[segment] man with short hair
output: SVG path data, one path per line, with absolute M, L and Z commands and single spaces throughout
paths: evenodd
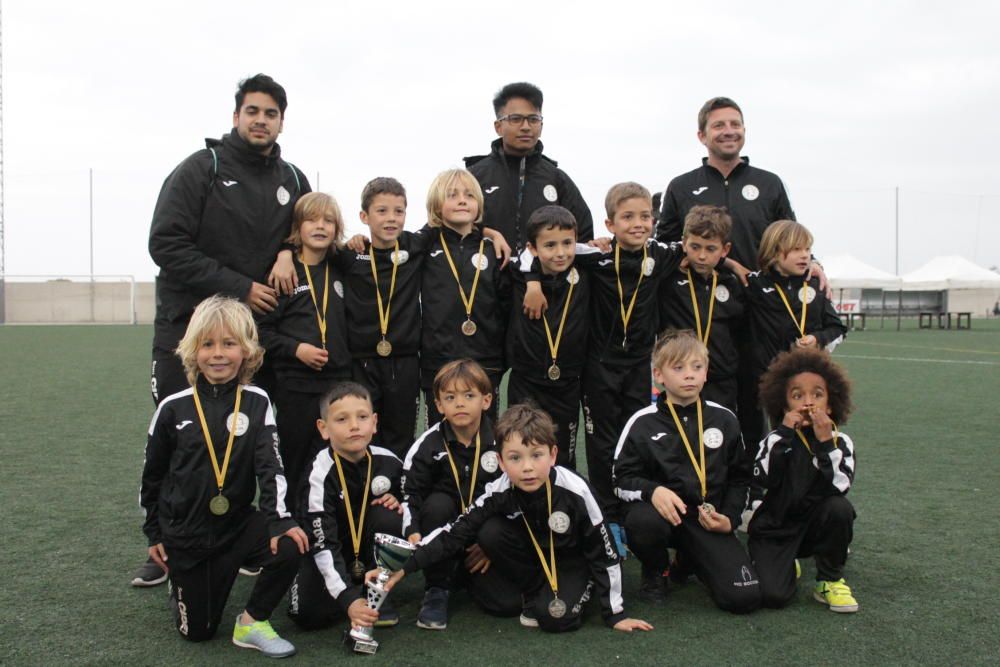
M 493 105 L 495 114 L 494 129 L 499 138 L 493 141 L 489 155 L 464 157 L 467 169 L 478 179 L 485 196 L 484 225 L 501 232 L 515 253 L 523 252 L 526 242 L 525 227 L 532 212 L 545 205 L 558 204 L 570 210 L 577 221 L 579 242 L 586 242 L 593 238 L 592 216 L 578 188 L 566 173 L 558 168 L 556 161 L 542 154 L 543 146 L 540 140 L 543 123 L 542 111 L 543 95 L 541 90 L 530 83 L 519 82 L 506 85 L 494 96 Z
M 149 253 L 160 269 L 156 282 L 156 309 L 152 350 L 151 391 L 155 404 L 188 386 L 180 360 L 173 354 L 187 327 L 196 304 L 216 293 L 240 299 L 260 314 L 277 306 L 276 277 L 268 274 L 290 231 L 292 212 L 298 197 L 310 191 L 308 180 L 297 168 L 282 159 L 276 139 L 282 130 L 287 100 L 285 89 L 268 75 L 258 74 L 241 82 L 236 93 L 232 131 L 221 139 L 206 139 L 206 147 L 183 160 L 164 181 L 155 207 L 149 237 Z M 165 572 L 149 560 L 136 573 L 131 583 L 136 586 L 154 586 L 166 580 Z

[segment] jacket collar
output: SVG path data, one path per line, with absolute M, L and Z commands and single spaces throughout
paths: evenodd
M 269 155 L 264 155 L 252 149 L 239 135 L 235 127 L 220 140 L 211 138 L 206 139 L 206 147 L 210 148 L 221 146 L 227 150 L 227 155 L 231 155 L 240 162 L 251 165 L 263 167 L 270 167 L 279 161 L 281 149 L 279 145 L 275 143 Z

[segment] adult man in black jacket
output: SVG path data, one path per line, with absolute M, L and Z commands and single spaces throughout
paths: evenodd
M 496 95 L 493 102 L 496 119 L 493 126 L 499 138 L 493 142 L 489 155 L 464 157 L 467 169 L 478 179 L 485 197 L 484 225 L 501 232 L 516 257 L 526 246 L 525 226 L 532 212 L 544 205 L 557 204 L 570 210 L 578 223 L 578 241 L 585 243 L 593 238 L 592 216 L 576 185 L 554 160 L 542 154 L 543 146 L 539 139 L 542 131 L 542 112 L 543 95 L 540 89 L 528 82 L 506 84 Z
M 152 355 L 151 388 L 155 404 L 188 386 L 180 360 L 173 353 L 184 333 L 195 306 L 210 295 L 221 294 L 243 300 L 258 312 L 268 312 L 277 305 L 277 292 L 267 284 L 269 270 L 290 230 L 292 211 L 297 198 L 311 189 L 303 173 L 282 159 L 276 139 L 282 128 L 287 99 L 284 88 L 267 75 L 259 74 L 241 82 L 235 96 L 232 132 L 220 140 L 206 138 L 206 147 L 182 161 L 166 179 L 159 195 L 150 229 L 149 252 L 160 269 L 156 284 L 156 309 Z M 163 583 L 167 575 L 149 561 L 135 574 L 132 585 L 147 586 Z

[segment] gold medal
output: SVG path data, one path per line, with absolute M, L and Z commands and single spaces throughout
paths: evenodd
M 459 498 L 460 506 L 463 515 L 468 507 L 472 504 L 475 494 L 476 481 L 480 462 L 481 438 L 480 432 L 476 434 L 475 448 L 469 488 L 468 503 L 464 499 L 457 467 L 446 440 L 445 439 L 444 446 L 452 472 Z
M 566 614 L 567 606 L 563 601 L 558 598 L 554 598 L 548 605 L 548 611 L 551 617 L 555 619 L 560 619 Z
M 387 340 L 383 338 L 376 346 L 376 350 L 379 356 L 386 357 L 390 355 L 392 351 L 392 347 L 391 343 Z
M 351 565 L 351 575 L 354 583 L 360 583 L 363 581 L 366 570 L 364 564 L 359 560 L 355 560 Z
M 327 318 L 329 287 L 329 262 L 325 262 L 324 283 L 324 291 L 322 305 L 322 314 L 317 300 L 315 287 L 312 280 L 309 267 L 300 256 L 306 274 L 312 300 L 316 311 L 317 323 L 320 332 L 322 347 L 326 349 L 327 331 Z
M 440 242 L 452 273 L 458 285 L 459 293 L 465 308 L 467 318 L 461 327 L 462 333 L 467 336 L 474 336 L 478 328 L 471 317 L 482 266 L 480 262 L 474 262 L 476 269 L 470 294 L 467 298 L 463 288 L 458 271 L 452 257 L 446 240 L 442 231 L 439 237 Z M 481 239 L 477 256 L 482 259 L 485 239 Z
M 339 454 L 333 452 L 333 458 L 337 471 L 342 493 L 342 497 L 348 521 L 348 525 L 355 560 L 350 567 L 352 577 L 358 584 L 364 576 L 364 566 L 360 561 L 358 557 L 364 532 L 364 523 L 372 479 L 372 470 L 373 464 L 370 451 L 366 449 L 365 453 L 368 463 L 367 478 L 365 482 L 364 493 L 361 501 L 359 518 L 355 520 L 348 489 Z
M 776 281 L 774 284 L 777 291 L 801 337 L 806 336 L 805 326 L 806 322 L 808 301 L 804 299 L 801 300 L 802 305 L 800 318 L 796 319 L 795 315 L 792 309 L 791 305 L 782 288 Z
M 707 347 L 709 340 L 712 323 L 718 276 L 717 272 L 713 269 L 712 285 L 706 325 L 703 333 L 702 330 L 702 325 L 698 302 L 694 286 L 694 279 L 689 268 L 687 272 L 690 295 L 696 326 L 696 332 L 698 337 Z
M 559 380 L 561 375 L 561 371 L 559 367 L 555 362 L 548 369 L 547 374 L 549 379 L 553 381 Z
M 212 514 L 218 516 L 222 516 L 228 512 L 230 504 L 228 499 L 220 493 L 220 494 L 212 497 L 209 503 L 209 508 Z
M 576 276 L 575 280 L 569 280 L 570 287 L 569 287 L 559 325 L 555 339 L 553 339 L 550 327 L 547 319 L 543 313 L 542 317 L 543 323 L 549 349 L 552 360 L 552 364 L 548 369 L 547 374 L 550 380 L 555 381 L 560 378 L 561 372 L 557 364 L 557 357 L 573 293 L 574 286 L 579 280 L 579 276 L 574 267 L 570 271 L 570 276 Z
M 614 263 L 619 300 L 621 321 L 623 326 L 623 337 L 622 350 L 628 350 L 627 339 L 628 326 L 635 304 L 647 263 L 647 246 L 643 244 L 643 255 L 642 266 L 627 311 L 625 305 L 624 292 L 620 275 L 620 246 L 616 243 Z
M 467 336 L 472 336 L 476 334 L 477 330 L 477 325 L 470 319 L 468 319 L 462 323 L 461 329 L 462 333 Z
M 705 454 L 702 403 L 700 398 L 696 399 L 699 457 L 695 456 L 693 449 L 682 424 L 671 401 L 668 398 L 665 402 L 671 414 L 679 435 L 684 445 L 700 484 L 701 495 L 703 502 L 700 507 L 704 511 L 714 511 L 714 507 L 706 501 L 707 493 L 707 468 Z

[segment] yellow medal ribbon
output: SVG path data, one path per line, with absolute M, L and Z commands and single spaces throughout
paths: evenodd
M 387 303 L 383 312 L 383 302 L 379 287 L 374 244 L 370 249 L 370 260 L 373 278 L 375 285 L 379 318 L 380 330 L 383 339 L 386 337 L 387 333 L 391 307 L 391 302 L 395 286 L 398 266 L 399 250 L 398 239 L 394 246 L 394 254 L 391 256 L 396 258 L 392 263 L 393 265 Z
M 453 474 L 460 502 L 461 509 L 464 514 L 467 507 L 471 505 L 474 498 L 475 487 L 478 471 L 481 443 L 480 434 L 477 432 L 476 439 L 475 454 L 471 477 L 468 502 L 466 503 L 463 497 L 460 481 L 457 469 L 452 455 L 445 439 L 443 438 L 444 445 Z
M 636 286 L 630 301 L 627 312 L 624 303 L 624 296 L 623 289 L 620 277 L 620 245 L 616 243 L 615 250 L 615 257 L 614 262 L 620 307 L 620 311 L 623 328 L 623 335 L 627 340 L 627 329 L 629 321 L 631 317 L 643 276 L 647 257 L 647 246 L 643 244 L 643 259 L 639 269 L 639 275 Z
M 324 290 L 322 310 L 321 312 L 317 301 L 316 292 L 308 265 L 303 261 L 311 296 L 316 312 L 318 324 L 321 336 L 322 346 L 325 350 L 326 344 L 327 318 L 327 311 L 329 291 L 329 262 L 326 261 L 324 279 Z
M 368 501 L 372 470 L 372 460 L 370 452 L 366 449 L 365 453 L 368 461 L 368 471 L 359 519 L 356 528 L 348 490 L 339 454 L 333 451 L 333 454 L 343 495 L 355 560 L 358 560 L 363 532 L 363 527 Z
M 698 302 L 696 296 L 694 285 L 694 279 L 689 268 L 687 273 L 691 299 L 696 325 L 698 338 L 708 347 L 709 340 L 712 323 L 716 293 L 718 273 L 713 268 L 712 284 L 711 293 L 706 326 L 703 334 Z
M 227 424 L 230 432 L 228 439 L 222 467 L 219 467 L 217 457 L 200 400 L 197 387 L 193 387 L 193 396 L 196 409 L 207 446 L 220 495 L 222 491 L 231 456 L 237 426 L 242 393 L 242 386 L 238 386 L 237 390 L 234 410 L 231 418 L 233 423 Z
M 813 455 L 813 452 L 808 442 L 803 433 L 800 429 L 795 429 L 798 436 L 810 454 Z M 834 432 L 833 439 L 834 447 L 838 449 L 838 439 L 836 434 L 837 428 L 836 424 L 833 422 L 833 428 Z
M 805 298 L 801 299 L 802 303 L 802 307 L 800 320 L 796 320 L 795 316 L 788 299 L 780 285 L 775 281 L 775 287 L 785 306 L 788 312 L 799 331 L 801 336 L 805 337 L 805 328 L 807 309 L 807 303 Z M 807 287 L 808 283 L 804 283 L 803 288 Z
M 470 320 L 481 270 L 478 262 L 476 262 L 476 270 L 471 291 L 470 296 L 466 297 L 464 289 L 461 283 L 458 271 L 449 250 L 443 231 L 440 235 L 440 241 L 451 270 L 458 284 L 459 292 L 466 310 L 467 319 Z M 478 252 L 480 259 L 483 255 L 485 239 L 482 239 L 479 245 L 479 250 Z
M 549 549 L 551 562 L 547 563 L 543 552 L 534 534 L 526 517 L 522 509 L 521 514 L 537 554 L 539 558 L 545 575 L 549 583 L 555 597 L 558 598 L 558 584 L 556 562 L 554 546 L 553 532 L 551 526 L 549 527 L 550 539 L 550 544 Z M 548 507 L 548 513 L 551 518 L 552 512 L 552 503 L 551 482 L 547 477 L 546 482 L 546 492 Z
M 666 402 L 700 483 L 703 503 L 707 496 L 707 472 L 705 460 L 705 449 L 703 439 L 703 424 L 701 400 L 697 398 L 698 437 L 700 464 L 696 459 L 692 448 L 688 438 L 680 420 L 670 400 L 666 398 Z
M 560 321 L 556 337 L 554 343 L 549 324 L 543 312 L 542 317 L 549 348 L 552 360 L 554 366 L 557 360 L 557 355 L 569 309 L 574 287 L 574 282 L 570 280 L 570 284 Z M 576 271 L 576 268 L 571 268 L 572 273 Z

